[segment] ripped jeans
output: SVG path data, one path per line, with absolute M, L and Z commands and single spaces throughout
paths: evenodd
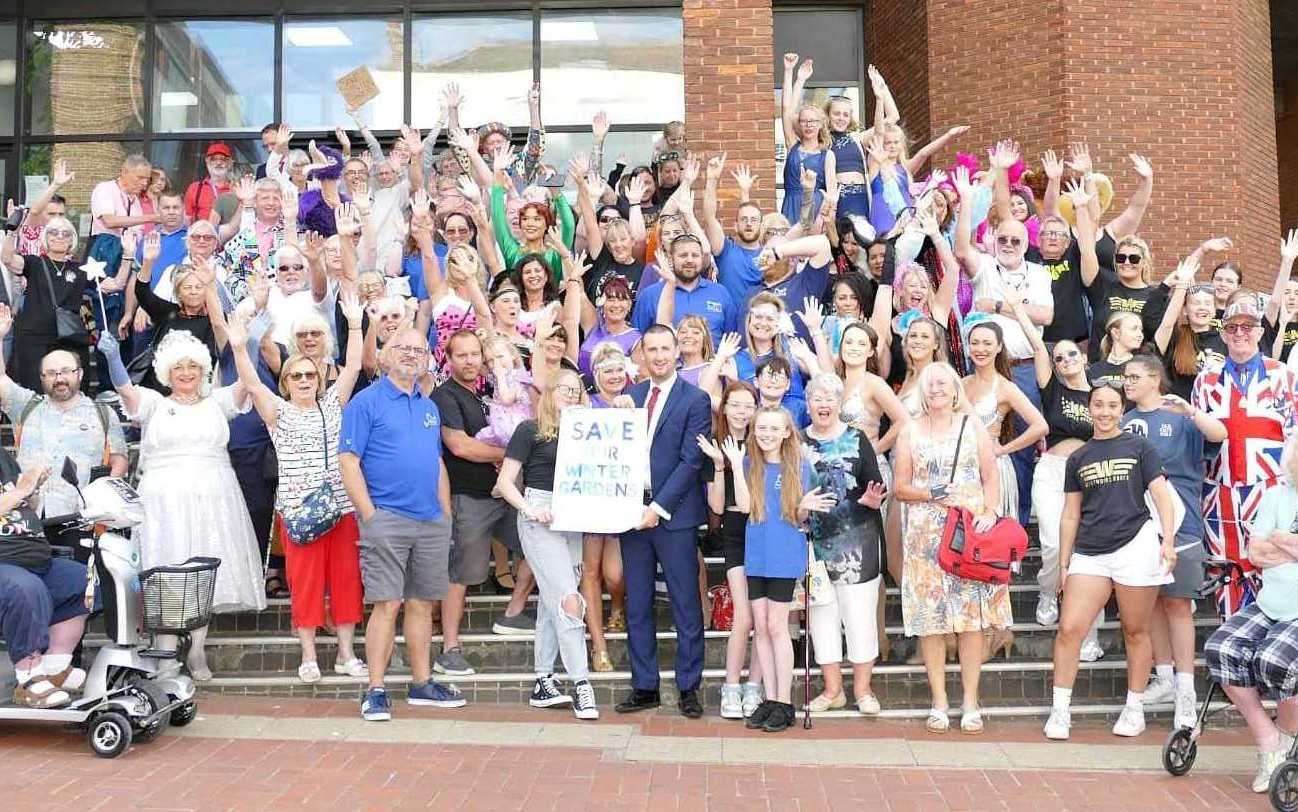
M 557 532 L 527 519 L 519 512 L 517 519 L 521 546 L 537 582 L 539 596 L 534 648 L 534 669 L 537 676 L 553 674 L 556 654 L 561 658 L 569 679 L 574 682 L 588 679 L 589 671 L 585 634 L 585 603 L 578 589 L 582 570 L 582 534 L 578 532 Z M 531 506 L 549 508 L 552 498 L 551 492 L 528 487 L 523 495 Z M 576 611 L 570 615 L 561 605 L 570 597 L 576 602 Z

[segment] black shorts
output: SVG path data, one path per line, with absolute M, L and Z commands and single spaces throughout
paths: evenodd
M 744 566 L 745 546 L 746 515 L 730 511 L 723 515 L 721 533 L 725 568 L 727 572 L 732 568 Z
M 781 603 L 791 603 L 798 578 L 772 578 L 748 575 L 747 577 L 748 597 L 750 601 L 762 598 Z

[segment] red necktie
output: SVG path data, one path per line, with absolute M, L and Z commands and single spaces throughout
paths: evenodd
M 651 428 L 657 400 L 661 391 L 658 386 L 653 386 L 646 405 L 648 418 L 648 424 Z

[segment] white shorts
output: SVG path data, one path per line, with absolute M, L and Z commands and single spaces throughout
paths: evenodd
M 1117 584 L 1134 587 L 1157 586 L 1173 582 L 1173 574 L 1165 571 L 1161 557 L 1159 537 L 1154 522 L 1146 523 L 1132 540 L 1115 552 L 1099 555 L 1073 554 L 1069 563 L 1068 575 L 1087 575 L 1107 578 Z

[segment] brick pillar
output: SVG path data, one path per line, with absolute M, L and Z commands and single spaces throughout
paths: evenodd
M 982 150 L 998 137 L 1016 136 L 1033 163 L 1045 147 L 1063 148 L 1072 140 L 1088 140 L 1097 168 L 1112 177 L 1117 195 L 1110 217 L 1123 207 L 1138 182 L 1126 155 L 1137 150 L 1150 158 L 1156 170 L 1155 197 L 1139 232 L 1150 241 L 1160 279 L 1205 237 L 1227 234 L 1237 243 L 1230 257 L 1242 261 L 1248 286 L 1269 291 L 1278 257 L 1279 212 L 1268 0 L 1221 0 L 1213 5 L 1187 0 L 1004 0 L 981 5 L 973 16 L 965 0 L 927 0 L 928 68 L 931 77 L 930 116 L 934 133 L 960 122 L 973 126 L 957 147 L 965 151 Z
M 774 209 L 776 179 L 774 130 L 777 114 L 774 91 L 773 21 L 771 0 L 683 0 L 683 23 L 686 119 L 690 147 L 696 154 L 728 151 L 728 167 L 745 161 L 760 178 L 753 197 L 767 211 Z M 737 193 L 727 173 L 721 185 L 722 222 L 730 222 Z M 701 177 L 696 192 L 701 194 Z
M 930 90 L 928 25 L 925 5 L 911 0 L 872 0 L 866 20 L 867 61 L 877 66 L 888 82 L 901 116 L 901 124 L 912 144 L 918 146 L 930 140 L 930 119 L 929 98 Z M 867 84 L 863 90 L 867 100 L 867 121 L 872 119 L 874 101 Z

